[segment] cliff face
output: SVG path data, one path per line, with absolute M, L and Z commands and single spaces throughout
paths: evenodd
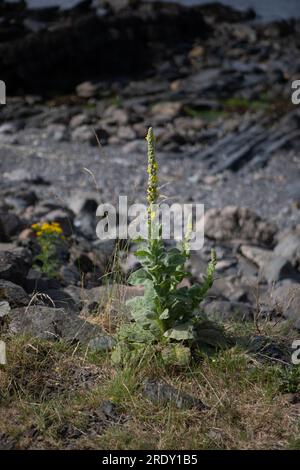
M 182 47 L 196 38 L 206 38 L 211 30 L 204 20 L 201 12 L 195 8 L 188 8 L 173 4 L 158 3 L 142 4 L 123 9 L 117 13 L 110 10 L 92 10 L 87 3 L 84 7 L 62 12 L 57 9 L 47 9 L 38 13 L 24 9 L 15 12 L 2 10 L 3 25 L 0 35 L 0 61 L 1 79 L 7 82 L 11 92 L 22 91 L 38 93 L 47 89 L 60 90 L 67 90 L 79 81 L 92 76 L 103 78 L 110 76 L 128 74 L 132 75 L 147 71 L 154 62 L 173 53 L 178 47 Z

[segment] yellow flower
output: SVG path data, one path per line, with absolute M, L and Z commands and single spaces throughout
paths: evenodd
M 51 223 L 45 222 L 41 224 L 36 223 L 31 226 L 32 228 L 36 233 L 37 237 L 40 237 L 44 235 L 50 235 L 55 234 L 60 235 L 64 232 L 63 231 L 58 222 L 53 222 Z

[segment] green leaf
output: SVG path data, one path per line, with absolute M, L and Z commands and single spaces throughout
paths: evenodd
M 164 320 L 168 319 L 170 318 L 169 309 L 166 309 L 160 314 L 159 319 Z
M 179 341 L 191 339 L 194 339 L 195 335 L 194 328 L 193 324 L 190 322 L 185 322 L 187 323 L 180 324 L 166 331 L 164 334 L 165 337 Z
M 145 281 L 149 279 L 149 277 L 147 273 L 144 269 L 141 268 L 131 274 L 128 279 L 128 283 L 132 285 L 144 285 Z
M 135 297 L 126 301 L 126 305 L 129 307 L 132 318 L 137 322 L 139 322 L 142 324 L 149 324 L 150 321 L 149 316 L 151 317 L 151 310 L 144 297 Z
M 135 252 L 135 256 L 139 257 L 140 258 L 151 258 L 151 253 L 146 250 L 138 250 Z
M 118 333 L 118 337 L 121 342 L 125 340 L 131 343 L 136 343 L 149 344 L 154 343 L 155 337 L 150 331 L 145 329 L 140 325 L 137 322 L 124 325 L 119 329 Z

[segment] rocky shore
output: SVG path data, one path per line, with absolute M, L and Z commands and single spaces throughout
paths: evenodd
M 205 226 L 206 240 L 203 251 L 193 253 L 190 267 L 195 280 L 201 279 L 212 246 L 217 247 L 218 277 L 204 308 L 208 316 L 217 320 L 250 322 L 263 320 L 300 329 L 300 247 L 299 130 L 300 110 L 290 103 L 290 83 L 299 73 L 300 23 L 296 21 L 261 24 L 255 22 L 253 12 L 241 13 L 220 5 L 188 8 L 171 4 L 135 2 L 126 10 L 126 2 L 115 2 L 109 9 L 106 2 L 84 3 L 65 13 L 57 9 L 27 10 L 21 3 L 16 6 L 1 5 L 0 45 L 1 79 L 7 80 L 8 104 L 0 109 L 0 156 L 1 180 L 0 241 L 1 325 L 12 333 L 25 332 L 41 337 L 74 338 L 97 349 L 111 348 L 114 340 L 95 324 L 95 316 L 107 316 L 105 304 L 112 288 L 105 275 L 112 267 L 115 245 L 97 240 L 95 211 L 99 202 L 116 202 L 120 194 L 128 195 L 130 202 L 144 202 L 146 180 L 145 135 L 148 125 L 152 124 L 156 133 L 163 194 L 178 202 L 201 202 L 206 204 Z M 50 279 L 34 267 L 34 258 L 39 249 L 30 226 L 39 221 L 60 222 L 67 240 L 58 254 L 59 266 L 57 279 Z M 121 266 L 122 279 L 121 298 L 131 295 L 130 287 L 125 287 L 127 274 L 137 266 L 133 253 L 127 259 L 124 251 Z M 122 310 L 122 302 L 111 307 L 113 315 Z

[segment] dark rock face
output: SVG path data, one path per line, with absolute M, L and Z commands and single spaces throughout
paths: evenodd
M 10 252 L 8 251 L 0 251 L 0 279 L 6 280 L 22 285 L 24 284 L 25 280 L 29 267 L 26 250 L 15 250 Z
M 210 29 L 197 9 L 189 9 L 178 5 L 158 3 L 154 4 L 143 4 L 135 10 L 125 10 L 115 15 L 108 14 L 102 17 L 91 11 L 85 14 L 73 13 L 64 17 L 58 16 L 54 27 L 46 25 L 39 32 L 24 31 L 23 37 L 7 43 L 10 38 L 4 37 L 0 43 L 0 59 L 1 79 L 10 84 L 10 91 L 20 89 L 37 92 L 39 90 L 59 89 L 64 87 L 66 83 L 75 85 L 74 76 L 77 82 L 91 76 L 103 77 L 113 74 L 135 74 L 150 67 L 155 59 L 175 48 L 178 44 L 207 36 Z M 24 27 L 22 22 L 20 28 Z
M 4 212 L 0 212 L 0 240 L 1 242 L 5 242 L 10 241 L 11 236 L 15 235 L 19 232 L 20 232 L 23 227 L 23 225 L 21 221 L 17 215 L 10 213 Z
M 8 302 L 11 307 L 26 306 L 29 302 L 29 298 L 28 296 L 22 287 L 11 282 L 10 281 L 0 280 L 0 301 L 4 300 Z

